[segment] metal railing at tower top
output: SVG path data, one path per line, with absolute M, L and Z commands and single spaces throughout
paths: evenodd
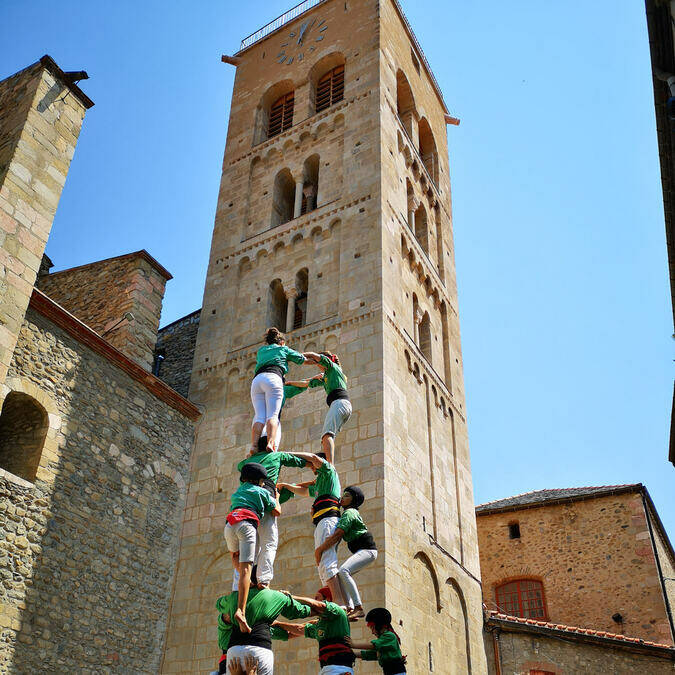
M 243 51 L 289 22 L 293 20 L 310 9 L 328 0 L 305 0 L 247 37 L 241 43 L 239 52 Z

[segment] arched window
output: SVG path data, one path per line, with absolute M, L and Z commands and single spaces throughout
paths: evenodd
M 414 230 L 415 236 L 426 254 L 429 255 L 429 228 L 427 214 L 426 210 L 421 203 L 415 213 L 414 222 Z
M 294 211 L 295 187 L 295 182 L 289 169 L 284 169 L 279 172 L 275 178 L 273 196 L 272 223 L 272 227 L 285 223 L 293 219 Z
M 295 286 L 297 293 L 295 304 L 294 320 L 293 327 L 295 329 L 300 328 L 307 323 L 308 282 L 308 268 L 304 268 L 297 273 L 295 281 Z
M 317 113 L 321 112 L 344 99 L 344 79 L 345 69 L 344 64 L 340 64 L 323 75 L 317 82 L 315 100 Z
M 303 169 L 303 194 L 301 210 L 301 216 L 317 208 L 317 202 L 319 183 L 319 172 L 320 158 L 318 154 L 314 154 L 305 161 Z
M 419 326 L 419 347 L 426 359 L 431 364 L 432 362 L 432 350 L 431 327 L 429 314 L 425 311 Z
M 523 579 L 509 582 L 496 587 L 496 603 L 500 612 L 516 617 L 546 619 L 546 613 L 543 584 L 539 581 L 530 579 Z
M 270 108 L 269 117 L 267 138 L 271 138 L 290 128 L 293 124 L 294 104 L 294 90 L 275 100 Z
M 0 467 L 19 477 L 32 482 L 35 478 L 48 429 L 49 423 L 47 412 L 37 401 L 24 393 L 11 391 L 5 399 L 0 416 Z
M 416 107 L 411 88 L 408 79 L 400 69 L 397 73 L 397 113 L 402 124 L 416 148 L 418 143 L 417 132 L 417 114 Z
M 288 300 L 284 291 L 282 283 L 279 279 L 275 279 L 270 285 L 268 295 L 268 315 L 267 326 L 274 326 L 278 328 L 283 332 L 286 328 L 287 315 L 288 305 Z
M 427 118 L 422 118 L 419 123 L 419 152 L 426 170 L 434 183 L 438 184 L 438 157 L 436 145 L 432 131 Z

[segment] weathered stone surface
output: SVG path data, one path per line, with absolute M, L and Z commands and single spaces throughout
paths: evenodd
M 188 397 L 201 310 L 199 310 L 163 328 L 159 332 L 155 349 L 155 359 L 161 357 L 158 367 L 158 376 L 170 386 L 183 396 Z
M 29 308 L 5 386 L 37 397 L 48 413 L 49 431 L 34 483 L 26 482 L 0 470 L 0 673 L 33 672 L 84 673 L 105 672 L 154 673 L 158 671 L 176 561 L 179 530 L 184 503 L 193 424 L 107 360 L 82 345 Z

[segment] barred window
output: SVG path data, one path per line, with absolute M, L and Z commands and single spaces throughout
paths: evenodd
M 546 615 L 543 586 L 541 582 L 534 580 L 517 580 L 500 585 L 496 589 L 496 602 L 500 612 L 513 616 L 525 618 L 535 618 L 544 619 Z
M 294 102 L 294 92 L 290 92 L 275 101 L 270 110 L 268 132 L 268 138 L 271 138 L 290 128 L 293 124 Z
M 316 112 L 318 113 L 343 100 L 344 96 L 344 73 L 345 71 L 344 64 L 336 67 L 327 73 L 319 80 L 316 90 Z

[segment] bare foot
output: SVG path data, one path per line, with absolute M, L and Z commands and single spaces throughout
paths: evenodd
M 241 632 L 244 633 L 250 633 L 251 629 L 249 626 L 241 609 L 237 609 L 235 613 L 234 618 L 238 625 Z

